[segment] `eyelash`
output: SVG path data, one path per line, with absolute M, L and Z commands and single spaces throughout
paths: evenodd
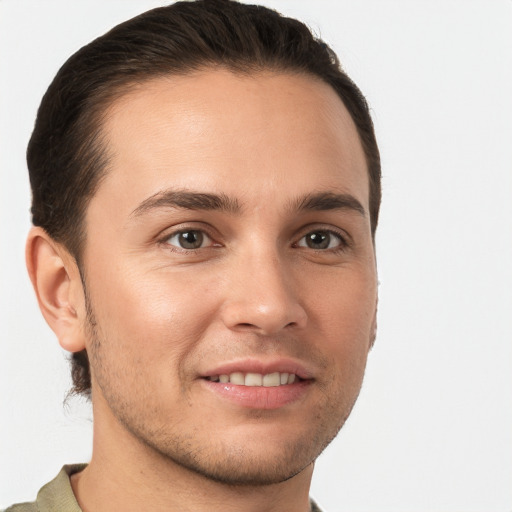
M 325 229 L 319 228 L 317 229 L 312 229 L 303 235 L 301 237 L 298 242 L 294 243 L 294 247 L 301 247 L 308 248 L 318 253 L 327 253 L 336 254 L 345 251 L 349 245 L 345 236 L 341 233 L 337 231 L 330 229 Z M 339 244 L 335 247 L 320 249 L 311 247 L 307 247 L 303 245 L 299 245 L 302 240 L 311 235 L 320 233 L 328 235 L 337 239 Z
M 207 249 L 216 246 L 220 248 L 221 244 L 215 243 L 214 238 L 203 228 L 186 228 L 186 227 L 165 235 L 158 242 L 171 250 L 178 252 L 189 253 L 194 253 L 202 249 Z M 347 250 L 349 246 L 346 235 L 332 229 L 319 228 L 315 229 L 310 229 L 300 237 L 298 241 L 292 244 L 292 247 L 299 248 L 307 248 L 318 253 L 327 253 L 336 254 Z M 171 239 L 187 233 L 197 233 L 207 237 L 210 241 L 210 245 L 205 247 L 191 248 L 180 247 L 169 243 L 170 238 Z M 337 238 L 339 244 L 335 247 L 320 249 L 316 249 L 312 247 L 307 247 L 307 245 L 299 245 L 302 240 L 309 235 L 322 233 Z
M 203 228 L 190 228 L 184 227 L 163 236 L 159 241 L 160 244 L 173 251 L 183 253 L 192 254 L 202 249 L 206 249 L 212 247 L 218 246 L 222 245 L 214 242 L 214 237 L 209 234 L 208 231 Z M 181 247 L 174 245 L 169 242 L 173 237 L 178 237 L 187 233 L 198 233 L 206 237 L 211 241 L 210 245 L 206 247 L 190 248 Z

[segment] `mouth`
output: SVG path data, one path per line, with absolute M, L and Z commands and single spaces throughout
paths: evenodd
M 225 384 L 231 384 L 240 386 L 257 387 L 275 387 L 291 385 L 296 382 L 300 382 L 302 379 L 293 373 L 281 372 L 274 372 L 265 374 L 248 372 L 246 373 L 237 371 L 229 374 L 224 374 L 209 376 L 205 379 L 211 382 L 217 382 Z
M 314 375 L 309 372 L 301 362 L 284 358 L 272 361 L 264 361 L 250 358 L 245 360 L 234 361 L 221 365 L 202 374 L 200 379 L 207 390 L 220 400 L 229 402 L 243 408 L 266 410 L 277 409 L 295 403 L 301 403 L 309 393 L 315 381 Z

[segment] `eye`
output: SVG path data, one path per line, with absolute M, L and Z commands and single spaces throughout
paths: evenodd
M 212 241 L 208 235 L 202 231 L 198 230 L 185 230 L 174 233 L 165 240 L 167 244 L 180 248 L 190 250 L 202 248 L 206 246 L 211 245 Z
M 323 250 L 339 248 L 345 245 L 342 237 L 335 232 L 324 230 L 317 230 L 309 233 L 302 237 L 296 245 L 300 247 L 305 247 L 318 250 Z

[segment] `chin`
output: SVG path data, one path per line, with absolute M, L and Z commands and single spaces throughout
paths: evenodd
M 177 462 L 184 468 L 209 480 L 230 486 L 249 486 L 253 487 L 273 485 L 287 481 L 300 473 L 314 461 L 308 457 L 308 462 L 299 464 L 295 461 L 291 465 L 289 460 L 284 460 L 279 457 L 270 460 L 267 456 L 263 461 L 260 457 L 251 456 L 245 453 L 237 456 L 227 455 L 215 461 L 206 461 L 192 460 Z
M 262 438 L 256 435 L 249 435 L 237 443 L 233 438 L 215 441 L 213 435 L 209 442 L 197 443 L 197 439 L 190 442 L 176 443 L 176 437 L 172 441 L 156 443 L 151 446 L 165 462 L 180 469 L 216 482 L 230 486 L 264 486 L 278 484 L 291 479 L 312 465 L 318 456 L 336 435 L 339 429 L 327 435 L 325 431 L 320 435 L 311 432 L 292 438 L 281 437 L 272 439 L 268 436 Z

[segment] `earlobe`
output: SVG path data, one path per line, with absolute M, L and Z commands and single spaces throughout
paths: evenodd
M 75 352 L 85 349 L 85 337 L 83 331 L 83 323 L 79 313 L 81 309 L 80 298 L 83 294 L 81 280 L 75 260 L 62 245 L 58 244 L 40 227 L 33 227 L 29 233 L 26 245 L 26 262 L 29 275 L 42 313 L 49 326 L 57 336 L 60 344 L 66 351 Z

